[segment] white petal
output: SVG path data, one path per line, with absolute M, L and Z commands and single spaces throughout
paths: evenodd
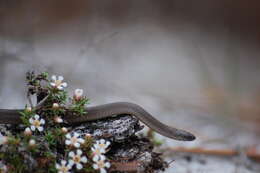
M 79 170 L 83 168 L 82 164 L 78 163 L 77 162 L 76 167 L 78 170 Z
M 65 144 L 67 145 L 71 145 L 71 141 L 69 140 L 65 140 Z
M 60 90 L 63 90 L 63 87 L 61 86 L 56 87 Z
M 94 143 L 93 148 L 97 149 L 101 149 L 100 148 L 99 144 L 95 144 Z
M 77 155 L 80 155 L 81 157 L 82 153 L 82 150 L 78 149 L 77 151 Z
M 66 165 L 67 161 L 63 160 L 61 162 L 62 165 Z
M 69 160 L 69 165 L 72 166 L 76 163 L 72 160 Z
M 70 138 L 69 139 L 71 138 L 71 134 L 69 132 L 67 135 L 66 133 L 66 138 Z
M 62 81 L 64 78 L 63 76 L 58 76 L 58 80 Z
M 98 141 L 102 144 L 106 143 L 105 142 L 105 141 L 106 140 L 102 139 Z
M 77 148 L 81 147 L 80 146 L 80 143 L 76 142 L 75 144 L 74 142 L 74 146 Z
M 100 160 L 105 160 L 107 158 L 103 155 L 98 155 L 100 156 Z
M 71 151 L 70 153 L 69 151 L 69 156 L 72 157 L 76 156 L 75 155 L 75 153 Z
M 25 130 L 25 132 L 30 132 L 31 130 L 28 126 Z
M 63 173 L 63 171 L 58 171 L 58 173 Z
M 79 135 L 79 134 L 75 132 L 73 135 L 73 136 L 78 137 Z
M 84 156 L 81 158 L 81 162 L 86 163 L 87 163 L 87 158 L 88 157 Z
M 51 79 L 54 81 L 58 80 L 57 79 L 56 75 L 52 75 Z
M 38 129 L 40 132 L 43 131 L 43 127 L 41 126 L 39 127 L 38 128 Z
M 30 117 L 29 121 L 31 124 L 35 121 L 31 118 Z
M 83 95 L 83 89 L 77 89 L 74 91 L 74 95 L 80 97 Z
M 36 127 L 35 129 L 35 126 L 31 126 L 31 130 L 34 131 L 35 131 Z
M 95 156 L 91 159 L 95 162 L 97 162 L 99 159 L 99 155 L 95 154 L 97 155 L 93 155 Z
M 38 114 L 35 114 L 34 118 L 36 119 L 34 120 L 38 120 L 40 118 Z
M 100 171 L 100 173 L 106 173 L 107 171 L 103 168 L 101 168 Z
M 56 169 L 60 169 L 61 166 L 58 164 L 56 164 Z
M 83 143 L 85 142 L 85 140 L 81 138 L 80 139 L 79 137 L 78 142 Z
M 40 122 L 41 124 L 45 124 L 45 120 L 43 119 L 41 119 Z
M 106 152 L 104 148 L 100 148 L 100 153 L 106 153 Z
M 108 162 L 106 162 L 105 165 L 105 167 L 110 168 L 111 164 Z
M 64 82 L 60 85 L 65 88 L 66 86 L 67 88 L 67 83 L 65 82 Z
M 93 168 L 95 169 L 99 169 L 98 165 L 97 164 L 93 164 Z
M 57 86 L 56 85 L 56 84 L 52 82 L 49 84 L 53 87 Z
M 72 165 L 68 163 L 67 168 L 70 169 L 71 169 L 73 165 Z M 69 172 L 68 171 L 68 173 L 69 173 Z
M 108 147 L 111 143 L 112 142 L 108 141 L 106 143 L 106 147 Z

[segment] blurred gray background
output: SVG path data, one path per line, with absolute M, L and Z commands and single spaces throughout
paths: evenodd
M 0 108 L 22 108 L 26 102 L 25 93 L 25 74 L 27 70 L 47 71 L 51 74 L 63 75 L 68 84 L 68 90 L 72 93 L 75 88 L 82 88 L 90 99 L 92 105 L 118 101 L 130 101 L 141 105 L 162 121 L 170 125 L 180 127 L 194 132 L 199 139 L 194 142 L 188 143 L 176 142 L 160 137 L 166 141 L 165 145 L 172 146 L 203 146 L 211 148 L 234 148 L 238 147 L 259 146 L 260 102 L 260 51 L 259 47 L 260 39 L 260 3 L 256 0 L 247 1 L 237 0 L 218 0 L 214 1 L 200 0 L 195 1 L 179 0 L 80 0 L 76 1 L 64 0 L 26 0 L 0 0 Z

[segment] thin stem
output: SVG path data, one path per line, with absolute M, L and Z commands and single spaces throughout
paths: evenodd
M 31 95 L 29 91 L 27 93 L 27 98 L 29 102 L 31 108 L 33 108 L 33 104 L 31 99 Z
M 43 105 L 50 95 L 49 93 L 48 95 L 41 100 L 36 106 L 35 108 L 37 109 L 41 107 Z

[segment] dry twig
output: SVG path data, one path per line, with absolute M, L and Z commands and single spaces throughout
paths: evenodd
M 208 155 L 225 156 L 235 156 L 240 154 L 242 152 L 237 150 L 231 149 L 204 149 L 199 147 L 191 148 L 178 147 L 174 148 L 170 147 L 170 148 L 165 149 L 165 151 L 170 152 L 182 152 L 186 153 L 201 154 Z M 260 153 L 257 152 L 255 148 L 248 148 L 245 152 L 245 153 L 247 157 L 256 161 L 260 162 Z

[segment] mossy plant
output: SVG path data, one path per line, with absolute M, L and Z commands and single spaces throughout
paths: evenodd
M 83 96 L 83 90 L 79 89 L 76 89 L 73 96 L 69 98 L 68 93 L 65 89 L 67 87 L 67 83 L 63 81 L 63 77 L 53 75 L 50 80 L 48 73 L 44 72 L 40 74 L 36 74 L 33 72 L 28 72 L 26 76 L 28 89 L 27 94 L 30 105 L 26 105 L 24 110 L 20 112 L 22 123 L 14 132 L 7 135 L 2 135 L 0 132 L 0 173 L 6 172 L 14 173 L 43 172 L 48 173 L 91 172 L 100 172 L 105 173 L 110 166 L 110 164 L 104 155 L 108 149 L 110 142 L 102 139 L 95 141 L 90 134 L 80 134 L 70 132 L 70 128 L 64 118 L 68 111 L 71 116 L 88 116 L 84 106 L 89 103 L 89 99 Z M 37 103 L 35 107 L 30 99 L 32 95 L 37 95 Z

